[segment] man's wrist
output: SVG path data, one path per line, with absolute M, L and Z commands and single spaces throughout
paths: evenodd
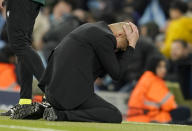
M 136 44 L 130 44 L 128 45 L 135 49 Z

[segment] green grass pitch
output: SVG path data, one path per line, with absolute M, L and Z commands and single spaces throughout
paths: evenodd
M 95 123 L 75 122 L 51 122 L 43 120 L 12 120 L 8 118 L 10 117 L 1 117 L 0 115 L 0 131 L 192 131 L 192 126 L 177 125 L 159 124 L 150 124 L 140 123 L 124 122 L 121 124 L 113 124 Z

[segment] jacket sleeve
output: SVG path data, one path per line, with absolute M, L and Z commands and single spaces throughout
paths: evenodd
M 115 80 L 119 80 L 121 79 L 123 75 L 126 70 L 126 68 L 128 64 L 129 63 L 128 58 L 133 55 L 134 51 L 134 47 L 133 49 L 130 45 L 127 50 L 121 54 L 117 59 L 117 57 L 114 51 L 114 42 L 111 38 L 106 36 L 107 37 L 104 37 L 99 41 L 95 44 L 93 45 L 96 47 L 94 47 L 99 60 L 107 73 Z
M 166 102 L 162 104 L 161 109 L 165 111 L 170 111 L 177 108 L 177 104 L 176 103 L 173 95 L 171 94 L 169 98 L 165 101 Z

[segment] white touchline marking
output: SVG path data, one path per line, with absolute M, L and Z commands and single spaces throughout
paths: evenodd
M 32 131 L 68 131 L 66 130 L 61 130 L 46 128 L 37 128 L 24 126 L 20 126 L 10 125 L 0 125 L 0 128 L 5 128 L 18 129 Z

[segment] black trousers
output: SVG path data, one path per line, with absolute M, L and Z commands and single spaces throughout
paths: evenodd
M 77 107 L 73 109 L 69 110 L 61 109 L 61 105 L 58 104 L 57 101 L 54 100 L 54 98 L 50 98 L 49 96 L 46 96 L 49 103 L 52 105 L 56 112 L 59 117 L 58 120 L 61 121 L 66 121 L 85 122 L 95 122 L 114 123 L 121 123 L 122 119 L 122 116 L 120 112 L 116 107 L 102 99 L 102 98 L 95 94 L 94 94 L 83 103 Z M 70 103 L 70 100 L 69 101 Z
M 31 46 L 32 40 L 32 34 L 35 21 L 36 18 L 39 12 L 41 5 L 38 3 L 34 2 L 31 0 L 8 0 L 7 3 L 7 12 L 6 10 L 7 15 L 8 35 L 9 41 L 18 59 L 19 74 L 21 86 L 20 96 L 21 98 L 30 99 L 32 96 L 32 82 L 33 76 L 34 74 L 38 81 L 44 71 L 44 69 L 43 64 L 39 56 L 36 52 Z
M 189 108 L 188 107 L 180 106 L 179 107 L 171 111 L 170 114 L 172 118 L 172 122 L 170 123 L 177 124 L 178 123 L 179 124 L 183 124 L 187 123 L 191 116 L 191 113 Z

